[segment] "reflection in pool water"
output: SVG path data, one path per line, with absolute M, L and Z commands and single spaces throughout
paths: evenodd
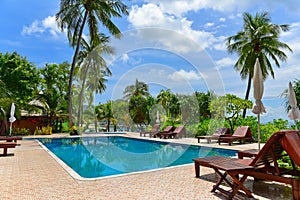
M 87 178 L 94 178 L 127 173 L 141 171 L 149 170 L 192 163 L 193 158 L 215 155 L 228 156 L 235 156 L 237 151 L 217 148 L 213 148 L 189 145 L 164 142 L 153 141 L 114 136 L 105 137 L 91 137 L 48 139 L 39 139 L 46 147 L 70 167 L 82 177 Z

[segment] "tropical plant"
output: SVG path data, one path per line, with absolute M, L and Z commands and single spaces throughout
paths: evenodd
M 209 105 L 211 101 L 214 96 L 213 92 L 211 91 L 207 91 L 206 93 L 202 92 L 195 92 L 196 97 L 198 101 L 199 108 L 199 112 L 200 118 L 206 119 L 211 117 L 211 114 L 209 109 Z
M 138 96 L 131 96 L 129 102 L 129 113 L 131 118 L 134 123 L 140 125 L 140 128 L 142 124 L 147 125 L 149 124 L 151 120 L 149 115 L 150 111 L 150 109 L 154 103 L 154 101 L 153 97 L 150 96 L 148 97 L 147 98 L 140 95 Z
M 34 64 L 30 63 L 26 58 L 21 56 L 15 52 L 9 53 L 4 54 L 0 53 L 0 79 L 2 83 L 0 87 L 4 93 L 0 95 L 3 96 L 3 95 L 12 99 L 22 108 L 26 108 L 28 105 L 28 103 L 32 98 L 37 90 L 38 86 L 40 82 L 39 72 Z
M 180 103 L 180 108 L 181 118 L 182 122 L 186 125 L 190 124 L 194 124 L 199 122 L 199 108 L 197 99 L 195 95 L 177 95 Z
M 243 109 L 247 109 L 252 107 L 252 102 L 248 100 L 244 100 L 234 95 L 230 94 L 226 94 L 226 95 L 213 99 L 210 104 L 210 110 L 214 118 L 227 120 L 230 126 L 231 131 L 233 132 L 237 120 L 241 114 L 243 110 Z
M 54 122 L 56 118 L 57 117 L 61 114 L 63 114 L 63 109 L 62 111 L 61 106 L 65 100 L 65 96 L 63 94 L 59 93 L 57 89 L 53 88 L 52 90 L 47 90 L 44 92 L 38 94 L 35 99 L 41 103 L 43 105 L 40 107 L 43 111 L 45 115 L 46 114 L 48 118 L 47 117 L 48 122 L 47 125 L 54 125 Z
M 133 123 L 132 124 L 132 120 L 128 111 L 129 111 L 129 104 L 128 102 L 121 99 L 120 99 L 113 101 L 113 113 L 114 117 L 118 120 L 118 124 L 120 124 L 128 130 Z
M 134 85 L 130 85 L 126 87 L 123 93 L 123 99 L 127 101 L 129 101 L 132 96 L 139 96 L 146 97 L 150 96 L 149 90 L 149 86 L 146 83 L 138 81 L 138 79 L 137 78 Z
M 110 130 L 110 123 L 115 119 L 113 115 L 112 105 L 112 101 L 109 101 L 105 104 L 101 104 L 95 107 L 95 111 L 97 119 L 100 120 L 106 120 L 107 131 L 109 132 Z
M 176 95 L 172 94 L 171 95 L 169 101 L 167 103 L 167 108 L 169 112 L 170 116 L 172 119 L 176 119 L 176 118 L 180 117 L 181 112 L 179 99 L 178 98 Z
M 268 58 L 271 58 L 279 69 L 280 65 L 279 61 L 286 61 L 287 57 L 283 50 L 286 49 L 292 51 L 288 45 L 284 43 L 279 41 L 280 32 L 289 30 L 289 26 L 285 24 L 281 25 L 272 24 L 267 12 L 261 12 L 263 13 L 258 13 L 254 16 L 248 13 L 244 13 L 243 16 L 244 23 L 243 30 L 239 32 L 235 35 L 227 38 L 227 48 L 230 53 L 236 52 L 239 57 L 237 61 L 234 66 L 236 70 L 240 72 L 241 78 L 244 79 L 248 78 L 247 88 L 245 96 L 245 99 L 248 100 L 251 86 L 251 80 L 253 76 L 254 66 L 256 58 L 258 58 L 262 71 L 263 77 L 265 78 L 270 74 L 274 79 L 274 73 L 271 62 Z M 243 118 L 246 114 L 246 108 L 243 111 Z
M 118 18 L 122 16 L 122 14 L 128 14 L 127 6 L 119 0 L 105 0 L 107 1 L 99 0 L 61 0 L 59 12 L 56 15 L 56 20 L 62 31 L 67 29 L 69 42 L 72 47 L 75 47 L 75 51 L 74 53 L 70 71 L 68 90 L 68 107 L 70 118 L 72 120 L 72 98 L 71 94 L 73 77 L 78 54 L 81 46 L 82 37 L 84 30 L 86 24 L 88 32 L 86 35 L 89 35 L 91 41 L 96 41 L 100 39 L 98 34 L 99 28 L 100 23 L 113 35 L 118 38 L 121 36 L 120 31 L 117 26 L 113 23 L 112 18 Z
M 83 49 L 79 52 L 78 61 L 80 67 L 79 74 L 79 78 L 81 81 L 81 88 L 79 96 L 78 110 L 77 115 L 77 126 L 79 126 L 82 120 L 83 107 L 84 101 L 84 97 L 87 96 L 88 98 L 88 106 L 89 108 L 94 100 L 94 92 L 98 93 L 102 93 L 106 88 L 105 82 L 106 82 L 105 76 L 111 76 L 111 72 L 108 67 L 105 60 L 100 56 L 103 54 L 113 54 L 113 49 L 108 45 L 109 41 L 109 37 L 108 37 L 103 34 L 99 34 L 100 40 L 93 41 L 89 41 L 90 45 L 83 37 L 81 43 Z M 84 94 L 85 91 L 89 91 L 88 93 L 89 95 Z
M 156 99 L 156 103 L 161 104 L 162 107 L 165 111 L 167 116 L 171 115 L 169 114 L 169 110 L 167 108 L 167 104 L 169 101 L 171 96 L 171 92 L 170 89 L 166 89 L 168 90 L 161 90 L 159 94 L 157 95 Z

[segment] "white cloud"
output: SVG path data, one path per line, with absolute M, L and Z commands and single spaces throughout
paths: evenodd
M 220 18 L 219 21 L 221 22 L 225 22 L 226 20 L 226 18 Z
M 202 9 L 211 9 L 224 12 L 231 12 L 235 10 L 245 10 L 245 8 L 254 5 L 253 1 L 250 2 L 246 1 L 235 0 L 219 1 L 216 3 L 216 1 L 206 0 L 175 0 L 169 1 L 171 0 L 146 0 L 146 2 L 152 3 L 156 4 L 160 6 L 164 12 L 178 16 L 181 16 L 185 14 L 190 11 L 192 11 L 196 12 Z
M 123 54 L 121 58 L 121 59 L 123 62 L 127 62 L 129 59 L 129 58 L 128 54 Z
M 25 26 L 23 27 L 22 34 L 26 35 L 30 35 L 34 33 L 42 33 L 46 30 L 44 28 L 40 26 L 40 22 L 36 20 L 29 26 Z
M 221 59 L 216 61 L 217 67 L 218 68 L 228 67 L 232 67 L 233 69 L 233 66 L 235 63 L 237 61 L 232 58 L 229 57 L 225 57 Z
M 182 80 L 192 81 L 193 80 L 199 80 L 201 79 L 201 75 L 198 73 L 192 70 L 190 71 L 186 71 L 182 69 L 181 70 L 173 72 L 172 74 L 168 75 L 168 79 L 169 77 L 170 79 L 175 81 Z
M 218 41 L 212 33 L 198 30 L 193 30 L 192 27 L 193 21 L 191 21 L 186 18 L 179 18 L 173 15 L 169 15 L 163 12 L 163 10 L 158 6 L 154 4 L 145 4 L 141 7 L 133 6 L 129 14 L 128 20 L 134 28 L 138 28 L 153 27 L 160 28 L 166 30 L 173 30 L 175 34 L 162 35 L 163 31 L 159 32 L 160 31 L 153 32 L 143 36 L 146 39 L 158 41 L 166 47 L 173 51 L 181 52 L 185 53 L 193 51 L 197 51 L 202 50 L 209 47 L 212 47 L 214 43 Z M 180 33 L 181 38 L 177 38 Z M 199 50 L 199 45 L 202 47 Z M 186 42 L 188 38 L 190 41 Z
M 22 35 L 36 35 L 38 36 L 42 34 L 49 33 L 53 37 L 57 37 L 62 34 L 58 27 L 57 26 L 55 19 L 55 16 L 49 16 L 42 20 L 43 21 L 35 20 L 31 25 L 27 26 L 24 26 L 22 31 Z
M 214 23 L 212 22 L 207 23 L 205 25 L 206 27 L 210 27 L 214 26 Z

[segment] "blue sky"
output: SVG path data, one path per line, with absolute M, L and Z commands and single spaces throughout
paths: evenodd
M 278 1 L 261 1 L 257 0 L 247 1 L 232 0 L 228 1 L 186 0 L 132 0 L 123 2 L 129 6 L 129 15 L 121 19 L 114 20 L 123 33 L 122 40 L 112 39 L 110 44 L 116 49 L 116 54 L 106 58 L 113 75 L 108 82 L 108 90 L 102 95 L 97 97 L 97 101 L 105 102 L 110 99 L 120 98 L 124 89 L 127 85 L 133 84 L 136 78 L 149 84 L 151 93 L 155 96 L 160 89 L 170 88 L 174 93 L 190 93 L 194 91 L 203 91 L 212 90 L 219 94 L 232 93 L 243 98 L 246 87 L 246 81 L 241 79 L 238 72 L 234 71 L 233 66 L 236 61 L 236 56 L 228 54 L 226 50 L 225 39 L 241 30 L 243 24 L 242 15 L 244 11 L 253 14 L 257 12 L 267 11 L 274 24 L 290 24 L 290 31 L 283 33 L 280 39 L 292 48 L 293 53 L 285 52 L 289 55 L 287 62 L 281 63 L 281 69 L 274 66 L 275 80 L 269 77 L 265 82 L 265 89 L 263 101 L 266 107 L 267 113 L 262 115 L 261 120 L 266 121 L 275 118 L 282 118 L 287 119 L 282 100 L 277 97 L 288 87 L 288 82 L 300 78 L 300 6 L 297 0 Z M 61 63 L 65 61 L 71 62 L 74 51 L 69 46 L 65 33 L 61 33 L 56 24 L 54 15 L 59 11 L 59 0 L 24 0 L 20 1 L 12 0 L 0 0 L 1 11 L 0 16 L 1 29 L 0 34 L 0 53 L 16 51 L 39 67 L 44 67 L 45 63 Z

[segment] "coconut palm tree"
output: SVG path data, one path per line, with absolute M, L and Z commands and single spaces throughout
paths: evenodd
M 61 104 L 64 100 L 64 95 L 59 92 L 58 91 L 56 88 L 51 89 L 53 90 L 47 90 L 44 92 L 39 93 L 35 98 L 35 100 L 39 101 L 41 104 L 42 105 L 34 105 L 37 107 L 42 109 L 44 113 L 48 116 L 49 121 L 46 123 L 51 124 L 52 124 L 57 116 L 63 112 L 61 106 Z
M 292 52 L 292 51 L 288 45 L 279 41 L 280 32 L 289 30 L 289 26 L 285 24 L 281 25 L 272 24 L 267 12 L 261 12 L 263 13 L 258 13 L 254 16 L 248 13 L 244 13 L 243 16 L 244 23 L 243 30 L 239 32 L 235 35 L 227 38 L 227 48 L 230 53 L 236 52 L 239 57 L 237 61 L 234 66 L 235 69 L 240 72 L 241 78 L 244 79 L 248 78 L 248 83 L 246 92 L 245 99 L 248 100 L 251 86 L 251 80 L 253 76 L 254 65 L 256 58 L 258 58 L 261 66 L 263 77 L 265 78 L 270 74 L 274 79 L 274 72 L 271 63 L 270 58 L 274 61 L 275 65 L 279 68 L 280 66 L 279 61 L 286 61 L 287 55 L 282 51 L 286 49 Z M 243 117 L 245 117 L 246 111 L 245 109 L 243 112 Z
M 80 66 L 79 77 L 82 82 L 81 84 L 81 88 L 79 96 L 79 100 L 77 118 L 77 127 L 80 123 L 83 110 L 84 95 L 84 91 L 87 90 L 91 91 L 89 97 L 89 107 L 94 99 L 94 92 L 98 93 L 102 93 L 106 88 L 105 82 L 107 81 L 103 76 L 111 76 L 111 72 L 108 67 L 105 60 L 100 56 L 103 54 L 113 54 L 113 49 L 108 45 L 109 41 L 109 37 L 108 37 L 103 34 L 99 34 L 100 40 L 94 41 L 90 41 L 90 44 L 82 38 L 82 49 L 79 53 L 78 62 Z
M 72 117 L 72 98 L 71 94 L 73 77 L 78 54 L 81 46 L 81 40 L 86 24 L 87 26 L 87 31 L 91 41 L 95 41 L 100 40 L 98 32 L 99 32 L 99 25 L 102 24 L 107 30 L 111 34 L 118 38 L 120 37 L 120 31 L 116 25 L 112 22 L 111 18 L 117 18 L 122 17 L 122 14 L 128 15 L 128 7 L 119 0 L 61 0 L 60 5 L 60 9 L 56 16 L 56 20 L 62 31 L 67 30 L 69 42 L 72 47 L 75 47 L 75 51 L 74 53 L 70 71 L 69 83 L 68 88 L 68 108 L 71 121 Z
M 112 101 L 108 101 L 106 104 L 101 104 L 95 107 L 95 111 L 97 119 L 102 120 L 106 120 L 107 122 L 107 132 L 109 132 L 110 127 L 110 123 L 114 121 L 115 119 L 113 115 L 112 105 Z
M 150 96 L 149 90 L 149 86 L 146 83 L 138 81 L 138 79 L 136 79 L 135 84 L 126 87 L 124 92 L 123 93 L 124 97 L 123 95 L 124 100 L 129 101 L 130 97 L 133 96 L 141 96 L 146 97 Z
M 159 94 L 157 95 L 156 99 L 156 103 L 157 103 L 161 104 L 163 108 L 166 112 L 166 116 L 169 117 L 170 115 L 169 110 L 167 106 L 168 106 L 168 102 L 170 101 L 172 94 L 170 90 L 171 89 L 166 89 L 168 90 L 161 90 Z

